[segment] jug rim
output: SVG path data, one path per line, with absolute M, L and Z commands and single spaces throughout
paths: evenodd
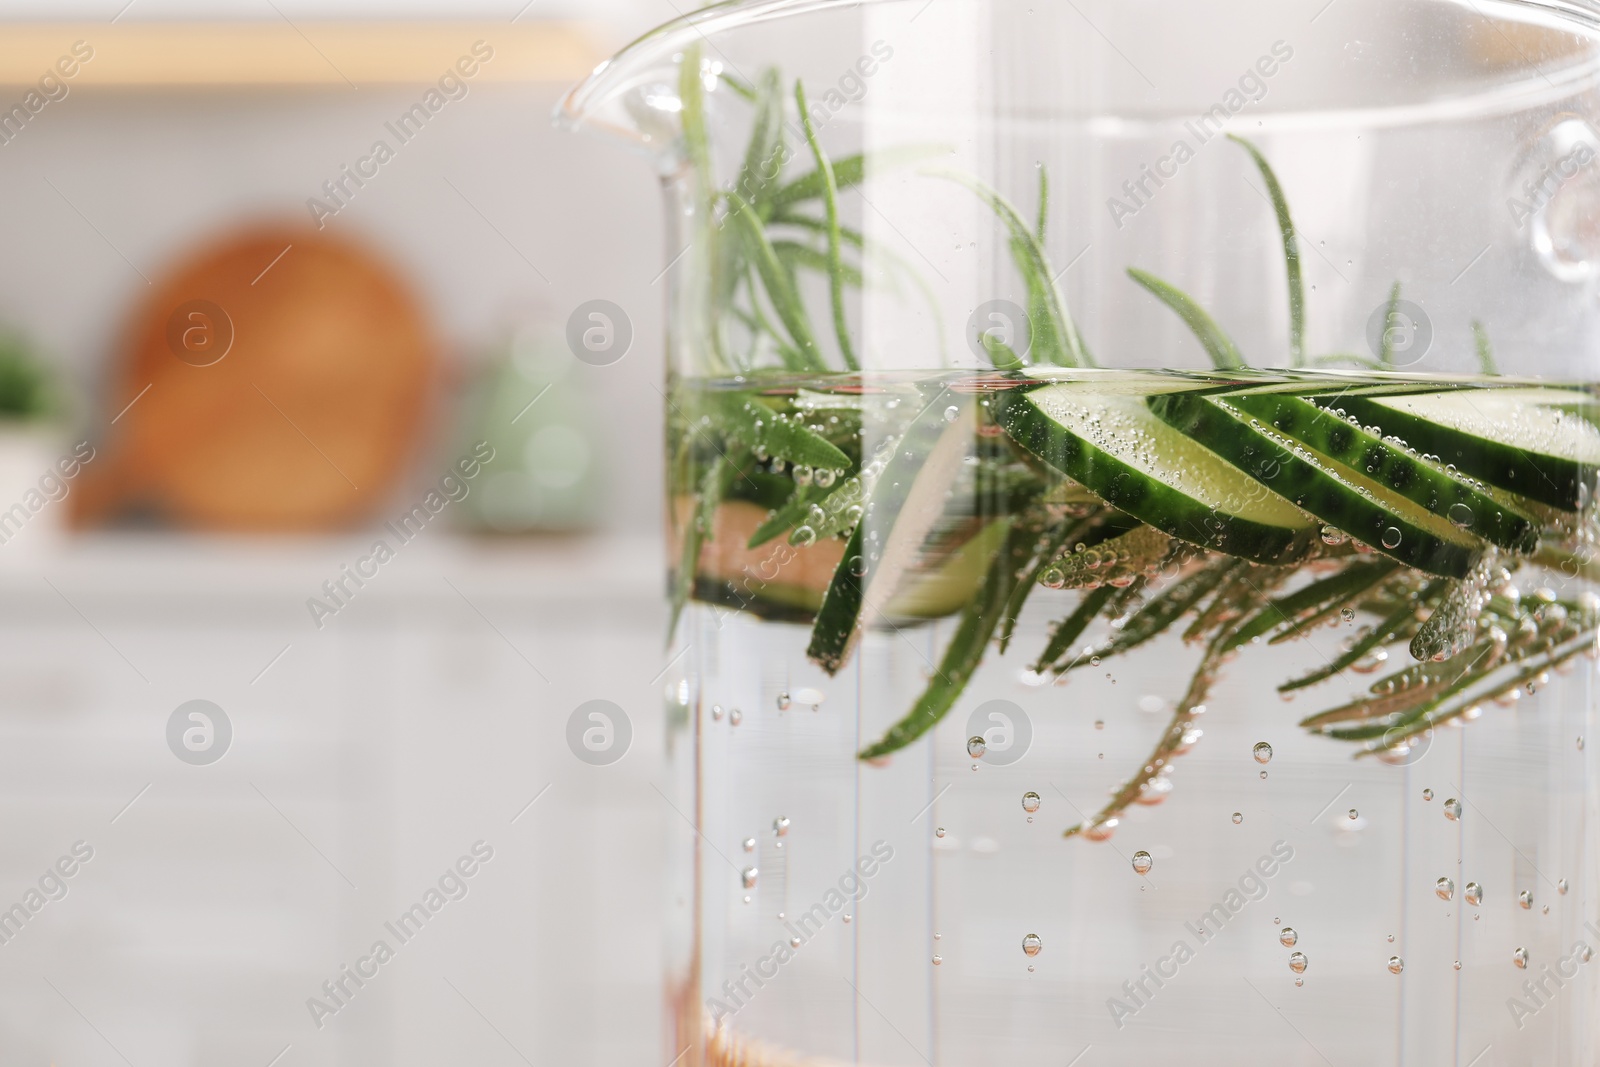
M 653 27 L 618 50 L 560 98 L 553 117 L 556 125 L 566 130 L 595 129 L 632 142 L 642 140 L 634 128 L 607 121 L 602 117 L 606 105 L 623 93 L 659 75 L 663 60 L 675 59 L 684 49 L 726 32 L 774 20 L 840 9 L 915 3 L 919 0 L 721 0 Z M 1424 3 L 1467 7 L 1485 17 L 1483 6 L 1507 12 L 1521 10 L 1536 18 L 1553 19 L 1589 36 L 1600 50 L 1600 0 L 1417 0 Z M 1593 78 L 1600 74 L 1600 51 L 1588 60 L 1554 72 L 1566 88 L 1573 77 Z M 1416 113 L 1415 105 L 1397 103 L 1370 110 Z M 1555 89 L 1550 72 L 1535 68 L 1538 75 Z M 920 0 L 924 7 L 934 0 Z

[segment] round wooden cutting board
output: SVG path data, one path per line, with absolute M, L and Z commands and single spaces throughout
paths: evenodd
M 72 499 L 80 525 L 139 518 L 178 526 L 245 531 L 317 530 L 346 525 L 375 511 L 392 489 L 419 434 L 423 407 L 434 372 L 436 348 L 418 305 L 389 268 L 369 252 L 314 230 L 273 226 L 236 234 L 203 249 L 180 265 L 137 310 L 112 371 L 115 381 L 104 418 L 113 420 Z

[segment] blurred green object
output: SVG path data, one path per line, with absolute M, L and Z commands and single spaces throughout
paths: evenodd
M 559 331 L 541 325 L 526 327 L 515 333 L 484 375 L 469 408 L 468 439 L 489 441 L 496 454 L 475 491 L 465 501 L 464 517 L 470 526 L 495 533 L 582 532 L 598 525 L 603 503 L 602 455 L 596 402 L 584 373 L 593 371 L 573 357 Z
M 29 345 L 17 334 L 3 331 L 0 335 L 0 419 L 18 421 L 41 421 L 58 414 L 58 405 L 50 376 Z

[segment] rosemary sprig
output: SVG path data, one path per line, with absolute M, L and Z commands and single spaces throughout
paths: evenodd
M 839 216 L 837 200 L 838 188 L 833 168 L 819 142 L 811 120 L 802 83 L 797 82 L 795 88 L 796 101 L 806 140 L 816 161 L 816 172 L 820 180 L 827 224 L 828 254 L 828 275 L 835 330 L 840 353 L 847 369 L 853 371 L 860 368 L 850 337 L 846 316 Z
M 1279 686 L 1279 692 L 1290 692 L 1316 684 L 1342 672 L 1360 662 L 1376 650 L 1389 643 L 1407 640 L 1418 624 L 1416 618 L 1419 607 L 1431 610 L 1446 590 L 1448 584 L 1444 579 L 1429 583 L 1419 594 L 1415 602 L 1404 601 L 1378 624 L 1352 643 L 1349 648 L 1323 666 Z
M 1385 370 L 1394 366 L 1393 353 L 1394 345 L 1391 325 L 1397 313 L 1401 295 L 1401 283 L 1397 280 L 1392 286 L 1386 306 L 1383 328 L 1380 338 L 1380 348 L 1378 356 L 1378 366 Z
M 1185 751 L 1197 739 L 1190 732 L 1195 722 L 1206 710 L 1204 702 L 1217 676 L 1225 655 L 1222 646 L 1231 636 L 1231 632 L 1225 628 L 1214 635 L 1162 735 L 1142 766 L 1141 772 L 1126 780 L 1107 803 L 1093 816 L 1066 830 L 1064 836 L 1068 838 L 1082 834 L 1092 839 L 1107 837 L 1115 829 L 1123 813 L 1141 798 L 1157 779 L 1169 772 L 1171 760 Z
M 1068 311 L 1041 240 L 1008 200 L 984 183 L 963 173 L 949 170 L 930 170 L 927 174 L 961 184 L 977 195 L 999 218 L 1010 234 L 1010 246 L 1029 293 L 1029 315 L 1033 336 L 1033 350 L 1043 358 L 1034 360 L 1069 367 L 1093 367 L 1094 363 Z
M 817 506 L 830 495 L 831 490 L 814 485 L 801 488 L 795 492 L 782 507 L 776 510 L 757 529 L 748 540 L 746 547 L 752 549 L 768 543 L 799 525 L 813 506 Z
M 745 253 L 755 267 L 768 297 L 803 363 L 797 370 L 827 371 L 810 330 L 809 319 L 793 280 L 783 266 L 754 208 L 734 192 L 727 195 L 732 208 L 728 219 L 738 230 L 745 244 Z
M 1007 651 L 1028 596 L 1039 584 L 1044 573 L 1057 553 L 1079 532 L 1088 524 L 1057 523 L 1053 530 L 1044 532 L 1036 549 L 1036 553 L 1024 579 L 1016 584 L 1005 605 L 999 625 L 997 645 L 1002 655 Z
M 1227 557 L 1217 557 L 1151 599 L 1130 618 L 1112 638 L 1065 663 L 1056 662 L 1054 669 L 1059 673 L 1064 673 L 1095 659 L 1101 661 L 1134 650 L 1168 630 L 1191 611 L 1207 596 L 1214 592 L 1235 565 L 1235 561 Z
M 851 155 L 832 161 L 836 193 L 864 184 L 871 173 L 911 165 L 948 152 L 947 148 L 929 145 L 915 145 L 891 148 L 876 152 Z M 770 199 L 770 211 L 775 217 L 799 203 L 820 198 L 825 194 L 826 181 L 820 173 L 813 171 L 782 186 Z
M 1302 636 L 1305 625 L 1340 609 L 1392 575 L 1400 565 L 1389 559 L 1352 562 L 1333 575 L 1314 581 L 1291 594 L 1263 603 L 1255 613 L 1236 629 L 1225 651 L 1230 651 L 1258 638 L 1272 634 Z
M 753 129 L 735 187 L 736 192 L 759 211 L 765 210 L 769 192 L 776 188 L 780 177 L 781 164 L 786 152 L 784 132 L 784 102 L 780 75 L 776 69 L 769 69 L 762 74 L 759 88 L 754 94 L 756 113 Z
M 861 751 L 860 759 L 873 760 L 903 748 L 933 728 L 953 706 L 982 661 L 988 645 L 1003 616 L 1013 588 L 1048 520 L 1042 508 L 1024 513 L 1011 528 L 1001 552 L 994 559 L 976 597 L 963 608 L 957 628 L 927 687 L 913 704 L 911 710 L 876 742 Z
M 1236 345 L 1201 306 L 1184 292 L 1146 272 L 1130 267 L 1127 273 L 1134 280 L 1175 311 L 1200 341 L 1215 367 L 1220 370 L 1237 370 L 1247 366 Z
M 809 245 L 789 239 L 772 239 L 772 246 L 779 259 L 791 275 L 791 285 L 800 270 L 811 270 L 820 273 L 831 273 L 841 288 L 862 288 L 867 284 L 867 280 L 858 266 L 840 261 L 835 265 L 831 251 L 820 251 Z
M 1114 587 L 1107 585 L 1086 592 L 1080 599 L 1074 610 L 1053 628 L 1047 645 L 1032 668 L 1036 673 L 1043 673 L 1052 669 L 1093 622 L 1103 614 L 1107 606 L 1121 592 Z
M 1039 168 L 1039 182 L 1037 218 L 1035 232 L 1038 243 L 1042 246 L 1047 238 L 1049 202 L 1049 182 L 1047 169 L 1041 164 Z
M 1290 366 L 1300 367 L 1305 365 L 1305 317 L 1306 307 L 1297 234 L 1285 195 L 1272 167 L 1256 146 L 1246 139 L 1230 133 L 1229 138 L 1244 147 L 1256 164 L 1266 185 L 1276 216 L 1283 244 L 1288 284 L 1290 319 Z
M 1498 375 L 1497 366 L 1491 343 L 1486 330 L 1481 322 L 1474 320 L 1471 325 L 1475 343 L 1475 350 L 1481 373 L 1488 375 Z
M 1412 739 L 1469 712 L 1483 701 L 1498 699 L 1515 690 L 1536 685 L 1546 672 L 1593 648 L 1594 636 L 1592 629 L 1580 629 L 1576 632 L 1570 632 L 1560 641 L 1552 639 L 1530 662 L 1513 672 L 1501 672 L 1486 679 L 1479 679 L 1474 672 L 1464 672 L 1462 685 L 1412 716 L 1407 721 L 1387 727 L 1378 738 L 1357 752 L 1358 757 L 1384 753 L 1408 745 Z

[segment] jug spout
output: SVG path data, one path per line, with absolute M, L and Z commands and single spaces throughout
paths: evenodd
M 554 114 L 557 125 L 570 130 L 595 129 L 616 136 L 658 155 L 670 156 L 680 136 L 683 107 L 683 61 L 693 56 L 706 91 L 714 91 L 722 74 L 722 62 L 716 57 L 715 38 L 731 30 L 807 12 L 859 5 L 857 0 L 728 0 L 702 8 L 656 28 L 629 44 L 599 66 L 560 101 Z

